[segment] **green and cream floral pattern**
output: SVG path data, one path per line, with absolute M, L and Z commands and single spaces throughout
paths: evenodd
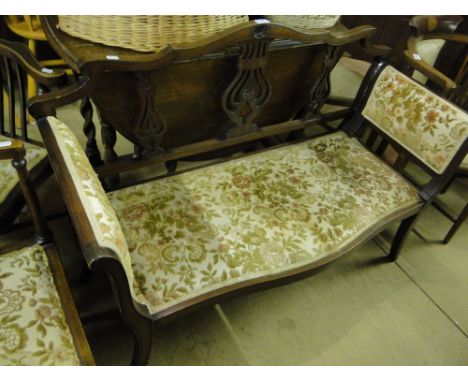
M 104 248 L 111 248 L 119 258 L 126 272 L 130 286 L 134 281 L 130 257 L 126 242 L 117 218 L 113 209 L 110 204 L 105 192 L 75 135 L 66 125 L 59 120 L 53 117 L 48 117 L 49 124 L 59 146 L 65 163 L 72 177 L 75 188 L 84 208 L 93 230 L 98 245 Z M 133 294 L 136 289 L 130 288 Z
M 80 365 L 73 342 L 48 265 L 48 259 L 42 247 L 38 245 L 5 254 L 0 256 L 0 365 Z
M 387 66 L 380 75 L 373 89 L 365 108 L 362 113 L 364 117 L 383 130 L 439 174 L 443 172 L 457 151 L 468 136 L 468 114 L 432 93 L 419 84 L 400 73 L 391 66 Z
M 416 190 L 401 177 L 365 149 L 358 141 L 339 131 L 327 136 L 159 180 L 113 192 L 108 195 L 120 221 L 130 251 L 136 283 L 151 313 L 158 313 L 184 300 L 228 285 L 314 263 L 328 256 L 333 256 L 371 227 L 386 222 L 395 214 L 418 205 L 420 201 Z
M 4 201 L 8 195 L 19 181 L 16 170 L 14 168 L 11 163 L 11 160 L 0 160 L 0 203 Z M 27 143 L 24 143 L 25 148 L 26 152 L 27 169 L 30 171 L 46 157 L 47 153 L 45 149 L 35 145 Z M 10 141 L 12 140 L 3 136 L 0 136 L 0 141 Z

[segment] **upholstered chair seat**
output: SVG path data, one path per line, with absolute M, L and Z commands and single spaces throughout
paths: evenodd
M 18 183 L 18 177 L 16 171 L 11 165 L 11 160 L 0 160 L 0 204 L 3 203 L 13 189 Z M 47 156 L 47 151 L 43 148 L 39 146 L 25 142 L 24 146 L 26 150 L 26 155 L 27 167 L 30 172 L 44 160 Z M 3 142 L 11 141 L 11 139 L 4 136 L 0 136 L 0 144 Z
M 369 237 L 369 231 L 377 230 L 391 220 L 421 203 L 416 189 L 383 162 L 364 148 L 358 141 L 342 132 L 337 132 L 314 140 L 280 148 L 243 158 L 112 192 L 107 195 L 121 225 L 130 253 L 137 298 L 147 306 L 151 314 L 160 314 L 182 302 L 221 288 L 283 273 L 291 269 L 327 261 L 339 255 L 358 243 L 361 236 Z
M 71 333 L 66 321 L 54 280 L 49 265 L 48 259 L 43 247 L 39 245 L 34 245 L 0 255 L 0 365 L 80 365 L 80 363 Z

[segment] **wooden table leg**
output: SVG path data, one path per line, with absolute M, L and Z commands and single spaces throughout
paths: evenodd
M 118 156 L 114 149 L 115 143 L 116 145 L 117 135 L 116 130 L 109 124 L 99 115 L 101 126 L 101 135 L 102 141 L 104 148 L 104 161 L 106 164 L 115 162 L 118 160 Z M 119 185 L 120 179 L 119 174 L 114 174 L 116 175 L 109 176 L 102 179 L 104 186 L 107 190 L 113 189 Z
M 84 119 L 83 131 L 87 138 L 85 150 L 87 156 L 90 162 L 93 166 L 97 166 L 103 164 L 100 154 L 96 141 L 95 137 L 96 133 L 96 129 L 94 124 L 92 120 L 93 116 L 93 108 L 90 100 L 88 96 L 87 96 L 82 99 L 80 107 L 80 112 Z

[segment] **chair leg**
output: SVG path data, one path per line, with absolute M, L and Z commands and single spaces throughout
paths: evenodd
M 152 345 L 152 320 L 142 318 L 138 323 L 131 323 L 127 322 L 131 329 L 134 337 L 134 345 L 131 363 L 132 366 L 143 366 L 147 365 L 150 356 Z
M 468 215 L 468 204 L 467 202 L 463 210 L 454 222 L 454 223 L 448 232 L 443 240 L 443 244 L 447 244 L 460 227 L 466 219 Z
M 455 173 L 442 189 L 440 192 L 440 194 L 445 194 L 448 189 L 451 185 L 455 179 L 456 177 Z
M 131 362 L 131 365 L 146 365 L 150 356 L 152 344 L 152 320 L 139 313 L 136 309 L 129 288 L 128 280 L 124 269 L 119 261 L 110 257 L 103 257 L 93 263 L 93 269 L 100 269 L 105 270 L 108 275 L 111 282 L 113 291 L 118 303 L 120 313 L 123 320 L 132 332 L 134 340 L 134 344 Z
M 406 241 L 410 232 L 416 221 L 420 213 L 411 216 L 402 221 L 399 226 L 396 234 L 393 240 L 389 255 L 392 260 L 396 261 L 400 253 L 402 248 Z
M 86 263 L 82 263 L 81 266 L 81 268 L 79 272 L 79 281 L 80 285 L 83 285 L 87 284 L 90 280 L 92 276 L 92 272 L 91 270 Z

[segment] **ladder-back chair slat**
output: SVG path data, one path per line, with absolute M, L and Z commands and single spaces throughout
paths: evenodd
M 24 141 L 27 141 L 28 137 L 27 130 L 26 107 L 27 107 L 26 102 L 26 92 L 25 83 L 24 78 L 25 80 L 24 72 L 21 67 L 19 67 L 15 61 L 13 65 L 16 73 L 17 84 L 19 105 L 20 118 L 20 122 L 21 136 Z
M 7 89 L 8 99 L 8 107 L 9 129 L 9 137 L 15 137 L 16 133 L 15 124 L 15 104 L 14 99 L 15 101 L 14 87 L 12 75 L 12 67 L 10 61 L 4 56 L 4 63 L 6 78 Z

